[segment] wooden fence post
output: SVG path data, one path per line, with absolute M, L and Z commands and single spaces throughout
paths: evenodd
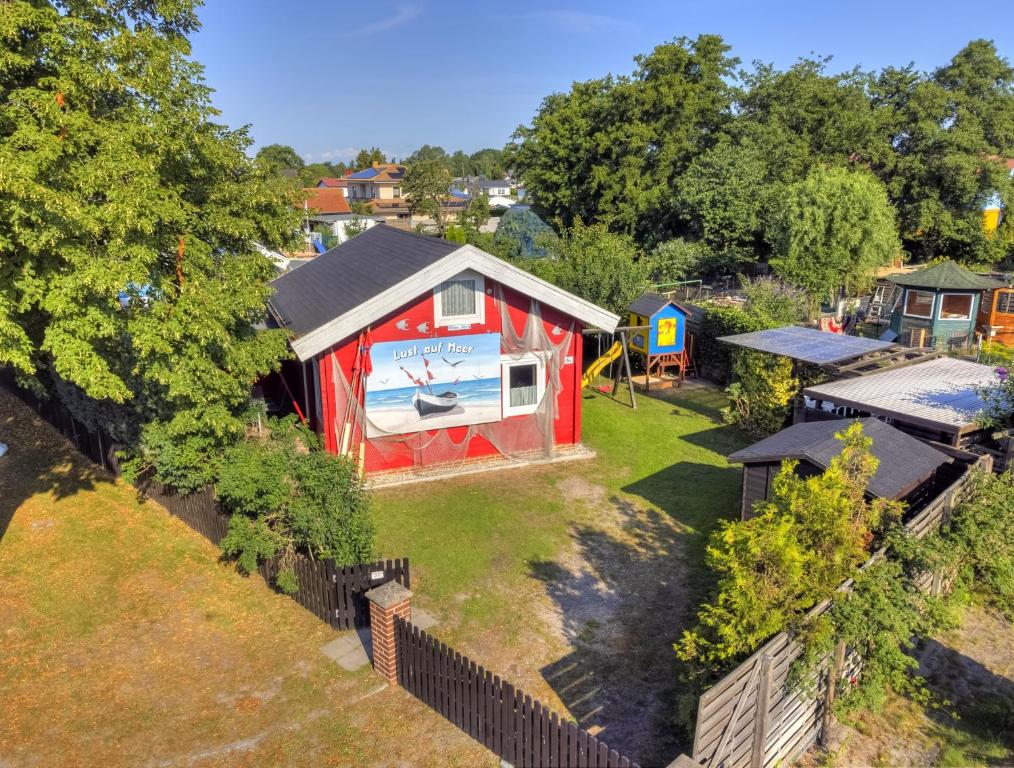
M 832 716 L 832 706 L 836 696 L 836 689 L 844 664 L 846 647 L 844 641 L 839 640 L 836 646 L 831 663 L 828 670 L 823 713 L 819 740 L 822 746 L 826 746 L 829 738 Z
M 770 653 L 765 653 L 761 660 L 761 668 L 758 683 L 754 728 L 754 733 L 751 757 L 751 768 L 762 768 L 765 762 L 765 745 L 768 729 L 768 724 L 772 657 Z

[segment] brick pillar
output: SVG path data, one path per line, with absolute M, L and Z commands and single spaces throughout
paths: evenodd
M 393 580 L 364 593 L 370 604 L 371 639 L 372 643 L 374 669 L 383 676 L 391 686 L 397 686 L 398 676 L 395 631 L 395 616 L 409 622 L 411 618 L 410 600 L 412 592 Z

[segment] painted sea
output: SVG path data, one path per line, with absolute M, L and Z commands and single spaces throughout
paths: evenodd
M 429 392 L 424 388 L 413 386 L 371 392 L 367 386 L 365 405 L 367 420 L 367 436 L 372 437 L 387 434 L 396 434 L 496 421 L 501 419 L 501 379 L 497 377 L 468 381 L 461 381 L 457 384 L 434 381 L 431 394 L 438 395 L 453 391 L 459 397 L 454 409 L 421 417 L 413 404 L 413 396 L 418 392 Z

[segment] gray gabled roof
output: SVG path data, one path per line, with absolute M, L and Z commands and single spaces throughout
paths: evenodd
M 907 494 L 931 475 L 936 468 L 951 461 L 945 454 L 875 418 L 861 418 L 864 434 L 873 440 L 871 452 L 881 461 L 867 489 L 871 495 L 881 498 L 896 499 Z M 853 422 L 849 418 L 796 424 L 729 456 L 729 461 L 746 464 L 767 463 L 790 459 L 807 460 L 820 468 L 827 468 L 833 458 L 841 453 L 843 443 L 834 436 L 844 430 Z
M 574 318 L 582 324 L 612 332 L 620 322 L 618 316 L 471 245 L 461 245 L 436 238 L 403 231 L 380 223 L 312 260 L 297 270 L 284 274 L 272 281 L 273 295 L 268 302 L 270 312 L 277 325 L 291 332 L 291 347 L 300 360 L 305 361 L 399 309 L 458 274 L 471 270 Z
M 408 278 L 460 248 L 459 244 L 432 237 L 406 232 L 380 223 L 317 257 L 296 270 L 288 272 L 273 280 L 274 295 L 269 301 L 269 306 L 279 325 L 298 337 L 319 327 Z

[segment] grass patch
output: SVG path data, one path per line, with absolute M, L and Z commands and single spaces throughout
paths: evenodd
M 657 510 L 692 535 L 691 571 L 700 570 L 704 540 L 719 518 L 738 513 L 739 471 L 728 466 L 724 456 L 744 444 L 733 429 L 719 424 L 718 409 L 727 401 L 716 389 L 697 389 L 671 395 L 673 400 L 639 397 L 636 411 L 627 406 L 622 392 L 618 402 L 591 392 L 584 396 L 583 440 L 598 453 L 594 460 L 501 471 L 380 490 L 374 494 L 373 511 L 378 531 L 378 545 L 383 556 L 408 556 L 419 579 L 418 602 L 457 622 L 444 633 L 459 637 L 498 626 L 511 638 L 519 637 L 531 624 L 514 598 L 531 574 L 530 563 L 550 560 L 569 544 L 575 526 L 594 524 L 599 505 L 628 503 Z

